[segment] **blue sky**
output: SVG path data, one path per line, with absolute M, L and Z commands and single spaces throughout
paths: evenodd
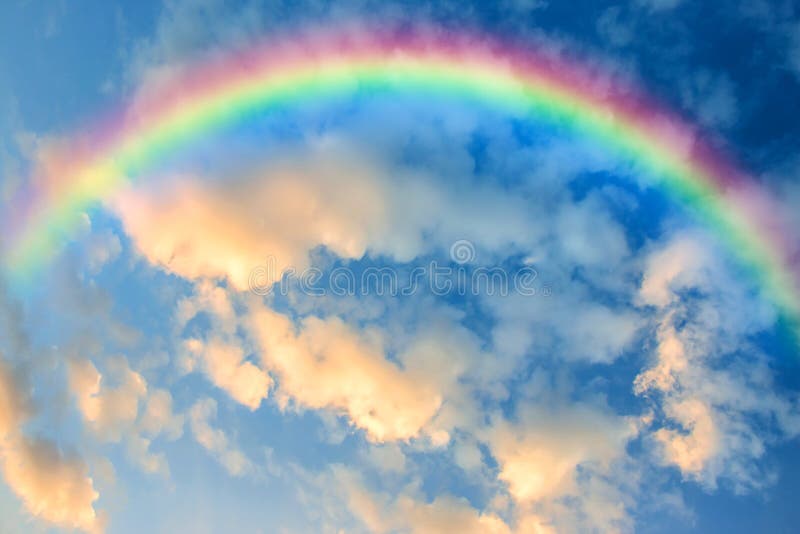
M 800 518 L 795 502 L 800 466 L 799 350 L 776 309 L 731 251 L 686 208 L 648 184 L 654 178 L 600 142 L 546 121 L 512 116 L 495 105 L 389 90 L 285 107 L 209 135 L 173 154 L 122 193 L 80 214 L 79 230 L 60 241 L 30 283 L 0 271 L 0 523 L 1 532 L 710 532 L 792 532 Z M 775 201 L 799 248 L 800 166 L 796 151 L 800 130 L 800 11 L 791 2 L 744 0 L 722 4 L 687 0 L 435 2 L 290 2 L 213 0 L 32 2 L 13 0 L 0 8 L 0 211 L 14 214 L 14 192 L 26 185 L 50 144 L 82 132 L 107 111 L 143 94 L 180 65 L 314 25 L 333 28 L 354 23 L 377 33 L 389 25 L 423 25 L 513 38 L 520 46 L 589 60 L 607 77 L 637 86 L 698 127 L 713 146 L 732 156 Z M 426 279 L 407 295 L 369 289 L 336 294 L 331 273 L 389 272 L 403 287 L 416 269 L 437 265 L 471 281 L 481 269 L 498 269 L 512 285 L 509 293 L 440 291 Z M 321 296 L 307 290 L 298 276 L 286 278 L 286 292 L 271 286 L 285 268 L 319 273 Z M 533 273 L 523 293 L 512 282 L 527 271 Z M 267 291 L 253 290 L 253 273 L 265 277 Z

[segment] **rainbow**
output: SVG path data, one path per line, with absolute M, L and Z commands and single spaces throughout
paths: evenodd
M 289 39 L 265 41 L 235 53 L 222 55 L 183 67 L 164 80 L 148 83 L 131 102 L 83 134 L 69 138 L 44 158 L 28 190 L 21 195 L 5 227 L 7 271 L 29 272 L 45 262 L 56 240 L 73 230 L 77 214 L 102 202 L 133 178 L 143 176 L 167 156 L 218 129 L 236 124 L 257 113 L 332 96 L 390 88 L 477 99 L 521 115 L 557 121 L 599 142 L 642 167 L 670 197 L 691 208 L 755 276 L 768 297 L 793 321 L 800 317 L 800 293 L 789 250 L 791 237 L 767 193 L 699 137 L 698 130 L 624 83 L 618 83 L 604 73 L 548 53 L 537 54 L 486 37 L 427 29 L 372 32 L 351 28 L 347 31 L 312 31 Z

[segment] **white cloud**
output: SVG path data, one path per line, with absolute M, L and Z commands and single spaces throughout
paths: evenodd
M 365 430 L 370 439 L 378 441 L 416 438 L 441 407 L 442 395 L 428 377 L 421 373 L 403 369 L 386 359 L 380 339 L 377 335 L 363 334 L 353 330 L 337 318 L 323 319 L 308 317 L 297 327 L 286 317 L 267 309 L 253 309 L 248 319 L 249 327 L 257 341 L 264 366 L 276 375 L 278 383 L 276 391 L 277 400 L 284 408 L 291 401 L 302 407 L 335 410 L 345 414 L 354 425 Z
M 216 400 L 205 398 L 197 401 L 189 411 L 189 421 L 191 429 L 196 441 L 219 461 L 229 474 L 236 477 L 244 476 L 253 472 L 254 466 L 241 450 L 233 446 L 225 432 L 212 426 L 212 421 L 216 418 L 217 410 Z
M 663 420 L 654 421 L 651 435 L 662 462 L 676 466 L 684 476 L 714 489 L 721 480 L 729 481 L 740 492 L 761 488 L 770 483 L 772 477 L 759 462 L 769 442 L 798 434 L 800 419 L 793 415 L 798 399 L 775 394 L 772 375 L 763 356 L 753 347 L 744 342 L 745 336 L 769 323 L 771 315 L 760 311 L 738 284 L 728 279 L 712 249 L 696 236 L 679 235 L 660 249 L 651 252 L 640 295 L 646 302 L 659 306 L 658 340 L 653 364 L 638 375 L 634 386 L 637 394 L 648 396 L 663 414 Z M 677 290 L 700 289 L 706 294 L 703 298 L 677 298 Z
M 183 434 L 184 415 L 174 413 L 172 396 L 167 390 L 161 389 L 154 389 L 149 392 L 144 411 L 141 415 L 139 421 L 139 426 L 142 432 L 152 436 L 156 436 L 163 433 L 167 439 L 176 440 Z
M 139 414 L 139 403 L 147 395 L 147 384 L 142 376 L 129 368 L 127 360 L 121 356 L 107 359 L 108 376 L 103 377 L 89 360 L 77 360 L 68 362 L 70 387 L 77 400 L 78 407 L 84 419 L 101 439 L 114 442 L 120 441 L 124 432 L 133 426 Z M 106 382 L 117 383 L 116 388 Z
M 342 466 L 334 466 L 329 475 L 321 479 L 322 485 L 339 487 L 342 494 L 338 497 L 345 502 L 351 514 L 370 532 L 380 533 L 397 532 L 407 532 L 417 534 L 459 532 L 467 533 L 510 534 L 511 530 L 503 520 L 491 512 L 482 512 L 472 507 L 466 499 L 443 495 L 435 498 L 429 502 L 420 497 L 413 492 L 393 498 L 384 493 L 371 491 L 365 487 L 358 474 Z M 333 487 L 325 487 L 324 490 L 331 491 Z
M 407 466 L 405 456 L 399 445 L 392 443 L 387 444 L 370 444 L 367 449 L 366 458 L 378 469 L 382 471 L 400 473 L 404 472 Z
M 688 287 L 699 286 L 705 286 L 707 282 L 705 268 L 709 261 L 709 249 L 702 241 L 693 236 L 681 236 L 669 242 L 668 246 L 655 252 L 648 257 L 640 293 L 640 297 L 644 303 L 663 307 L 677 300 L 679 291 Z
M 124 357 L 119 356 L 105 359 L 106 374 L 102 375 L 90 360 L 73 360 L 68 363 L 69 384 L 83 419 L 97 439 L 104 442 L 124 442 L 129 457 L 147 473 L 158 473 L 164 476 L 168 475 L 169 469 L 165 454 L 150 452 L 152 439 L 163 433 L 168 439 L 177 439 L 183 431 L 183 417 L 172 412 L 172 396 L 163 389 L 148 390 L 147 383 L 141 374 L 131 369 Z
M 51 442 L 44 440 L 35 440 L 18 436 L 10 442 L 5 443 L 2 450 L 2 461 L 5 478 L 9 486 L 23 501 L 26 507 L 31 514 L 56 526 L 69 529 L 78 529 L 88 532 L 103 531 L 103 521 L 98 516 L 93 507 L 93 502 L 100 496 L 94 489 L 86 464 L 77 456 L 66 456 Z
M 22 501 L 30 514 L 55 526 L 81 530 L 87 532 L 98 532 L 103 530 L 103 522 L 98 516 L 93 505 L 99 496 L 95 490 L 85 462 L 74 454 L 66 455 L 53 443 L 44 439 L 30 438 L 22 434 L 21 427 L 31 414 L 28 393 L 23 389 L 25 381 L 23 376 L 12 373 L 4 360 L 0 358 L 0 462 L 5 480 L 10 488 Z
M 625 307 L 614 308 L 598 303 L 593 303 L 587 289 L 580 282 L 574 281 L 555 286 L 550 297 L 541 294 L 531 297 L 512 295 L 506 298 L 486 299 L 497 320 L 492 333 L 494 345 L 500 354 L 506 358 L 503 365 L 512 366 L 519 363 L 527 353 L 548 354 L 560 361 L 586 361 L 596 363 L 612 363 L 632 344 L 644 322 L 638 313 Z
M 108 229 L 99 231 L 92 231 L 91 219 L 84 213 L 81 215 L 85 222 L 81 225 L 85 225 L 83 230 L 84 236 L 85 257 L 86 267 L 90 274 L 96 274 L 101 271 L 104 265 L 116 259 L 122 251 L 122 245 L 117 235 L 112 231 Z
M 111 204 L 139 252 L 151 263 L 190 280 L 225 279 L 238 291 L 248 291 L 253 283 L 266 288 L 290 269 L 299 274 L 310 265 L 309 252 L 321 245 L 342 258 L 359 259 L 368 253 L 388 256 L 405 263 L 437 246 L 446 249 L 454 242 L 468 236 L 478 248 L 492 252 L 532 243 L 537 237 L 536 228 L 521 199 L 490 187 L 445 187 L 423 173 L 400 171 L 402 176 L 390 176 L 373 163 L 369 154 L 361 155 L 344 141 L 324 138 L 302 152 L 279 157 L 259 171 L 220 181 L 186 176 L 124 190 Z
M 492 452 L 499 464 L 499 479 L 508 484 L 510 495 L 518 502 L 528 504 L 573 494 L 577 491 L 577 469 L 581 466 L 595 466 L 607 470 L 610 462 L 624 455 L 626 442 L 636 434 L 635 425 L 629 420 L 590 405 L 575 404 L 550 410 L 537 405 L 524 408 L 518 424 L 501 421 L 494 424 L 485 434 Z
M 272 380 L 267 374 L 252 363 L 244 359 L 244 352 L 240 346 L 226 343 L 218 338 L 213 338 L 204 343 L 197 339 L 187 339 L 184 344 L 188 353 L 194 358 L 203 360 L 206 373 L 214 385 L 225 391 L 236 401 L 252 410 L 256 410 L 267 396 Z
M 202 313 L 207 314 L 213 325 L 212 332 L 207 335 L 207 339 L 187 338 L 182 342 L 181 353 L 183 359 L 180 363 L 185 371 L 192 371 L 198 363 L 213 384 L 223 390 L 236 401 L 252 410 L 256 410 L 267 396 L 273 381 L 267 373 L 245 358 L 244 342 L 236 334 L 238 319 L 229 295 L 223 288 L 207 281 L 196 285 L 194 294 L 179 301 L 176 314 L 178 333 L 185 329 L 187 323 Z
M 653 436 L 662 444 L 665 462 L 677 465 L 684 474 L 694 474 L 701 473 L 708 464 L 709 460 L 719 454 L 720 442 L 719 430 L 715 423 L 711 407 L 696 398 L 691 398 L 668 404 L 665 408 L 665 415 L 680 426 L 682 430 L 678 431 L 665 428 L 658 429 Z
M 151 262 L 188 279 L 211 278 L 227 278 L 237 290 L 247 291 L 252 270 L 272 259 L 275 267 L 271 273 L 265 273 L 262 284 L 277 281 L 281 273 L 290 268 L 300 271 L 309 266 L 308 252 L 317 245 L 324 245 L 342 257 L 357 258 L 363 255 L 372 235 L 384 227 L 385 195 L 380 194 L 364 168 L 333 159 L 283 168 L 278 166 L 250 176 L 236 184 L 204 184 L 196 179 L 127 190 L 113 206 L 142 254 Z

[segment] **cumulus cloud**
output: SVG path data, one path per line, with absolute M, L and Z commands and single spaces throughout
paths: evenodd
M 263 288 L 279 280 L 284 272 L 301 272 L 311 264 L 311 251 L 320 245 L 343 259 L 360 259 L 366 255 L 385 256 L 406 263 L 436 247 L 447 250 L 453 242 L 468 236 L 477 248 L 490 254 L 531 246 L 541 234 L 523 199 L 494 187 L 478 184 L 446 184 L 437 176 L 418 169 L 393 168 L 377 154 L 380 150 L 364 151 L 343 135 L 308 139 L 303 150 L 287 148 L 260 170 L 207 177 L 192 175 L 168 177 L 156 184 L 131 186 L 109 203 L 112 210 L 119 216 L 136 249 L 151 263 L 190 280 L 225 279 L 238 291 L 247 291 L 254 283 Z M 615 234 L 608 237 L 608 257 L 622 245 Z M 566 219 L 565 224 L 582 224 L 585 220 Z M 577 243 L 577 247 L 589 248 L 587 243 Z
M 551 413 L 535 405 L 526 409 L 519 424 L 514 425 L 504 421 L 498 423 L 488 431 L 488 439 L 492 451 L 500 465 L 499 479 L 508 484 L 509 492 L 514 499 L 522 503 L 529 503 L 548 498 L 556 498 L 575 492 L 577 468 L 583 464 L 595 463 L 607 467 L 610 462 L 624 454 L 625 443 L 635 434 L 636 427 L 628 420 L 591 406 L 576 405 L 557 409 Z
M 709 460 L 718 454 L 719 442 L 718 429 L 714 422 L 712 411 L 709 406 L 697 399 L 688 399 L 666 405 L 666 416 L 682 427 L 682 431 L 661 428 L 655 432 L 655 437 L 663 446 L 664 459 L 669 463 L 675 464 L 684 473 L 701 473 Z
M 198 284 L 194 295 L 182 299 L 178 304 L 176 317 L 178 330 L 183 330 L 189 322 L 203 312 L 213 321 L 214 329 L 207 339 L 187 338 L 182 342 L 183 370 L 192 371 L 198 362 L 202 369 L 214 385 L 225 391 L 236 401 L 252 410 L 256 410 L 267 396 L 273 380 L 267 373 L 245 358 L 244 343 L 236 334 L 238 318 L 227 292 L 222 288 L 206 281 Z
M 774 393 L 773 379 L 765 360 L 755 347 L 742 348 L 744 337 L 770 320 L 768 315 L 742 305 L 747 299 L 721 273 L 719 264 L 697 236 L 679 235 L 660 249 L 652 251 L 639 295 L 646 301 L 660 307 L 654 363 L 636 376 L 633 390 L 658 402 L 662 417 L 653 423 L 652 436 L 662 462 L 676 466 L 685 477 L 695 480 L 710 488 L 715 488 L 720 481 L 729 481 L 736 491 L 745 492 L 769 484 L 773 477 L 759 462 L 769 442 L 797 434 L 800 429 L 795 412 L 797 399 Z M 707 296 L 701 299 L 678 298 L 679 291 L 700 288 Z M 720 303 L 732 301 L 740 305 L 726 306 Z
M 614 46 L 624 46 L 630 43 L 634 36 L 635 29 L 631 23 L 627 21 L 621 20 L 622 9 L 617 6 L 606 9 L 597 20 L 596 24 L 597 32 L 606 39 Z
M 3 469 L 6 481 L 11 488 L 23 501 L 29 512 L 33 515 L 62 528 L 79 529 L 88 532 L 103 531 L 103 523 L 94 509 L 93 503 L 100 496 L 94 489 L 92 480 L 88 475 L 88 468 L 80 458 L 74 455 L 64 455 L 55 444 L 46 440 L 30 439 L 18 435 L 11 443 L 6 443 L 2 451 Z
M 98 274 L 106 264 L 116 259 L 122 253 L 122 246 L 118 236 L 112 231 L 108 229 L 92 231 L 92 223 L 90 218 L 85 212 L 81 216 L 81 232 L 85 249 L 84 253 L 86 268 L 90 274 Z
M 152 439 L 163 433 L 167 439 L 177 439 L 182 434 L 183 416 L 172 412 L 172 396 L 162 388 L 148 391 L 147 382 L 140 374 L 130 368 L 126 358 L 119 356 L 105 359 L 106 375 L 101 374 L 90 360 L 80 359 L 73 360 L 68 363 L 69 384 L 83 419 L 98 440 L 108 442 L 124 442 L 130 458 L 146 472 L 167 475 L 169 470 L 165 455 L 150 451 Z
M 369 446 L 366 456 L 368 460 L 377 468 L 383 471 L 402 473 L 406 468 L 406 459 L 402 450 L 397 444 L 389 443 Z
M 100 496 L 95 490 L 85 462 L 75 454 L 65 454 L 50 440 L 25 436 L 22 432 L 22 425 L 31 415 L 29 394 L 19 386 L 25 384 L 24 376 L 13 373 L 4 360 L 0 358 L 0 460 L 5 481 L 13 492 L 21 499 L 30 514 L 58 527 L 82 530 L 86 532 L 98 532 L 103 530 L 103 522 L 94 509 L 94 503 Z
M 130 369 L 126 359 L 122 357 L 108 359 L 106 363 L 109 371 L 105 381 L 117 382 L 117 386 L 106 386 L 102 381 L 103 377 L 90 360 L 78 360 L 69 362 L 69 378 L 70 386 L 77 399 L 78 407 L 85 420 L 102 439 L 109 441 L 119 441 L 124 431 L 133 425 L 139 413 L 139 402 L 146 396 L 147 390 L 146 382 L 140 374 Z
M 707 278 L 706 268 L 709 262 L 708 249 L 703 242 L 692 236 L 680 236 L 661 249 L 654 252 L 648 257 L 644 275 L 639 295 L 644 303 L 663 307 L 677 300 L 681 289 L 696 286 L 705 286 Z
M 323 244 L 342 257 L 357 258 L 364 254 L 371 234 L 384 225 L 383 215 L 385 199 L 362 169 L 342 162 L 313 163 L 295 168 L 276 168 L 237 183 L 206 184 L 185 180 L 125 192 L 115 208 L 138 248 L 148 260 L 186 278 L 227 278 L 237 290 L 248 291 L 251 271 L 271 258 L 276 263 L 271 277 L 259 282 L 267 284 L 278 280 L 281 273 L 291 268 L 301 271 L 309 265 L 309 250 Z
M 205 363 L 206 372 L 214 385 L 228 392 L 233 399 L 252 410 L 256 409 L 260 406 L 262 399 L 266 398 L 272 381 L 269 376 L 252 363 L 244 360 L 244 352 L 240 346 L 227 344 L 219 339 L 211 339 L 206 344 L 196 339 L 190 339 L 185 342 L 186 349 L 192 357 L 201 358 Z
M 426 425 L 436 414 L 442 403 L 441 394 L 426 374 L 403 369 L 386 359 L 379 336 L 375 333 L 360 334 L 337 318 L 323 319 L 308 316 L 297 328 L 287 317 L 265 308 L 253 310 L 249 318 L 249 326 L 259 346 L 263 365 L 278 377 L 277 400 L 284 407 L 293 402 L 302 407 L 335 410 L 345 414 L 354 425 L 365 430 L 370 439 L 377 441 L 402 440 L 417 437 Z

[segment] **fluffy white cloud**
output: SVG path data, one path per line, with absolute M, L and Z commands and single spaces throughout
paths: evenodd
M 88 475 L 88 469 L 84 461 L 73 455 L 64 455 L 52 442 L 16 436 L 12 441 L 4 444 L 2 451 L 2 462 L 5 479 L 11 489 L 20 497 L 31 514 L 57 526 L 68 529 L 78 529 L 88 532 L 103 531 L 103 522 L 92 505 L 99 495 L 94 489 L 92 480 Z
M 696 397 L 668 404 L 665 408 L 667 416 L 681 427 L 682 431 L 660 428 L 655 433 L 655 437 L 663 446 L 664 459 L 669 463 L 675 464 L 684 473 L 692 474 L 701 473 L 710 460 L 719 453 L 720 441 L 719 430 L 714 421 L 712 409 Z
M 114 206 L 137 247 L 148 260 L 186 278 L 225 277 L 239 290 L 247 291 L 252 270 L 272 259 L 275 268 L 258 282 L 267 284 L 278 280 L 281 273 L 290 268 L 301 271 L 309 265 L 308 252 L 315 247 L 323 244 L 342 257 L 357 258 L 364 254 L 371 235 L 384 225 L 385 199 L 363 168 L 332 158 L 328 161 L 317 161 L 283 168 L 277 166 L 241 179 L 236 183 L 215 184 L 185 179 L 126 191 Z
M 575 493 L 577 489 L 576 480 L 578 467 L 595 465 L 606 469 L 613 460 L 624 455 L 626 442 L 636 434 L 636 427 L 630 420 L 589 405 L 574 404 L 570 406 L 558 407 L 552 411 L 537 405 L 525 408 L 518 424 L 501 421 L 494 425 L 486 434 L 492 452 L 499 464 L 499 479 L 508 484 L 509 493 L 517 502 L 530 504 L 546 499 L 552 499 Z
M 268 375 L 251 362 L 244 360 L 244 352 L 240 346 L 228 344 L 217 338 L 212 338 L 206 344 L 197 339 L 190 339 L 185 341 L 184 346 L 191 357 L 202 359 L 207 374 L 214 385 L 226 391 L 236 401 L 252 410 L 256 410 L 267 396 L 272 381 Z
M 124 441 L 129 457 L 146 472 L 167 475 L 169 470 L 165 455 L 149 451 L 152 439 L 163 433 L 167 439 L 177 439 L 182 434 L 183 416 L 172 412 L 172 396 L 164 389 L 148 390 L 147 383 L 141 374 L 131 369 L 123 356 L 107 358 L 105 362 L 106 375 L 102 375 L 90 360 L 73 360 L 68 363 L 69 384 L 83 419 L 97 439 L 108 442 Z
M 178 329 L 183 330 L 189 322 L 201 313 L 207 314 L 214 326 L 212 333 L 206 339 L 190 338 L 185 339 L 182 344 L 183 370 L 191 372 L 198 363 L 213 384 L 226 392 L 236 401 L 252 410 L 256 410 L 268 395 L 272 380 L 267 373 L 245 358 L 244 342 L 236 334 L 238 318 L 227 292 L 222 288 L 206 281 L 197 285 L 193 295 L 179 301 L 176 316 Z
M 639 295 L 642 301 L 647 304 L 663 307 L 677 300 L 679 291 L 688 287 L 703 286 L 707 285 L 707 272 L 709 261 L 709 248 L 707 244 L 697 238 L 690 235 L 682 235 L 669 242 L 667 246 L 655 251 L 648 256 L 644 275 Z
M 125 431 L 133 425 L 139 415 L 139 403 L 147 395 L 147 384 L 142 376 L 129 368 L 127 360 L 121 356 L 107 359 L 108 376 L 103 377 L 90 360 L 77 360 L 68 362 L 70 387 L 77 399 L 78 407 L 84 419 L 101 438 L 108 441 L 119 441 Z M 106 382 L 116 383 L 116 387 L 103 382 L 104 377 Z
M 103 531 L 103 522 L 94 509 L 94 503 L 99 497 L 88 474 L 88 469 L 84 461 L 75 454 L 66 455 L 53 443 L 45 439 L 26 437 L 21 431 L 21 425 L 31 416 L 28 392 L 21 388 L 25 383 L 24 376 L 14 374 L 0 357 L 0 463 L 5 480 L 10 488 L 22 501 L 30 514 L 55 526 L 91 532 Z
M 278 403 L 285 407 L 291 401 L 302 407 L 335 410 L 345 414 L 354 425 L 365 430 L 370 439 L 377 441 L 402 440 L 417 437 L 426 425 L 436 414 L 442 404 L 442 396 L 428 376 L 422 373 L 404 369 L 386 359 L 378 333 L 359 334 L 337 318 L 321 319 L 309 316 L 296 327 L 287 317 L 265 308 L 253 309 L 248 319 L 250 328 L 257 342 L 264 366 L 277 376 L 278 382 L 276 393 Z
M 744 344 L 745 336 L 768 322 L 771 316 L 750 305 L 739 284 L 729 280 L 707 244 L 698 236 L 678 235 L 670 242 L 651 252 L 640 293 L 642 300 L 659 307 L 657 342 L 653 364 L 638 375 L 634 384 L 635 393 L 649 397 L 664 417 L 653 424 L 652 438 L 662 462 L 676 466 L 684 476 L 714 489 L 720 480 L 729 480 L 737 491 L 746 491 L 767 485 L 772 478 L 758 462 L 768 443 L 781 437 L 797 435 L 800 421 L 795 414 L 798 399 L 779 395 L 774 392 L 772 375 L 765 360 L 755 347 Z M 701 299 L 678 298 L 679 291 L 699 288 L 707 295 Z
M 395 176 L 375 162 L 370 154 L 361 154 L 344 140 L 333 137 L 309 142 L 312 146 L 303 152 L 290 150 L 258 171 L 212 179 L 189 176 L 171 177 L 157 184 L 129 187 L 109 203 L 112 210 L 118 215 L 138 251 L 153 264 L 190 280 L 225 279 L 237 290 L 246 291 L 254 286 L 266 289 L 288 271 L 300 273 L 310 265 L 310 251 L 321 245 L 342 258 L 359 259 L 366 254 L 385 255 L 404 263 L 435 248 L 448 249 L 453 242 L 468 236 L 479 250 L 491 253 L 534 243 L 540 234 L 523 200 L 500 189 L 476 184 L 444 186 L 433 177 L 418 171 L 398 169 Z M 579 253 L 610 257 L 626 244 L 615 235 L 603 243 L 576 242 L 572 249 Z M 565 213 L 564 225 L 587 224 L 585 213 L 579 221 Z

